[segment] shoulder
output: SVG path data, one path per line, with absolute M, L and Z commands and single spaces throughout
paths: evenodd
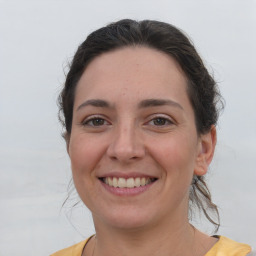
M 89 239 L 89 238 L 76 244 L 67 248 L 63 249 L 52 254 L 49 256 L 81 256 L 84 248 Z
M 237 242 L 232 240 L 228 238 L 223 236 L 219 236 L 219 240 L 218 241 L 208 252 L 205 256 L 218 256 L 222 255 L 229 256 L 247 256 L 251 252 L 251 248 L 249 245 L 242 243 Z

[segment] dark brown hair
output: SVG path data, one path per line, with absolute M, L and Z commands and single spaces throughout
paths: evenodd
M 67 73 L 65 85 L 59 97 L 59 104 L 60 110 L 59 114 L 60 120 L 65 128 L 64 137 L 68 143 L 71 132 L 73 109 L 76 86 L 87 66 L 94 58 L 104 53 L 123 47 L 140 46 L 144 46 L 158 50 L 167 54 L 176 60 L 184 72 L 188 81 L 187 90 L 195 115 L 195 121 L 198 134 L 204 134 L 210 131 L 212 125 L 216 125 L 219 113 L 219 106 L 223 106 L 219 92 L 216 83 L 213 78 L 209 73 L 199 55 L 193 45 L 185 35 L 177 28 L 169 24 L 162 22 L 150 20 L 137 21 L 126 19 L 108 25 L 97 30 L 90 34 L 82 44 L 78 48 L 70 65 L 69 73 Z M 194 176 L 191 186 L 189 200 L 190 198 L 190 205 L 194 205 L 200 210 L 202 210 L 207 219 L 218 229 L 219 225 L 219 215 L 217 207 L 212 201 L 210 192 L 203 176 Z M 215 215 L 215 218 L 211 217 L 209 211 Z

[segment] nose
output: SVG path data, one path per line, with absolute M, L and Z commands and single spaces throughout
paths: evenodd
M 132 125 L 128 125 L 126 124 L 113 131 L 111 142 L 107 150 L 107 154 L 112 160 L 116 160 L 120 162 L 127 163 L 143 158 L 145 154 L 145 149 L 144 145 L 143 140 L 139 134 L 139 133 Z

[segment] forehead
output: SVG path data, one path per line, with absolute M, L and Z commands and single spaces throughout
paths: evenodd
M 144 96 L 145 98 L 154 96 L 155 97 L 161 97 L 166 96 L 167 92 L 171 94 L 172 97 L 182 96 L 187 97 L 186 89 L 187 85 L 187 78 L 177 62 L 170 56 L 157 50 L 145 47 L 135 46 L 137 47 L 127 47 L 115 50 L 101 55 L 92 60 L 92 61 L 87 67 L 78 83 L 77 88 L 76 98 L 80 98 L 80 95 L 84 97 L 107 97 L 114 96 L 115 92 L 119 92 L 118 98 L 121 91 L 123 96 L 125 94 L 130 94 L 131 96 L 138 97 L 138 95 Z

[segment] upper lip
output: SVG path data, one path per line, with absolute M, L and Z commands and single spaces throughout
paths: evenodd
M 151 175 L 142 173 L 134 172 L 125 173 L 121 172 L 108 172 L 110 173 L 103 174 L 98 176 L 98 178 L 114 177 L 118 178 L 122 178 L 126 179 L 131 178 L 137 178 L 137 177 L 141 178 L 145 177 L 146 178 L 152 178 L 156 179 L 158 177 Z

